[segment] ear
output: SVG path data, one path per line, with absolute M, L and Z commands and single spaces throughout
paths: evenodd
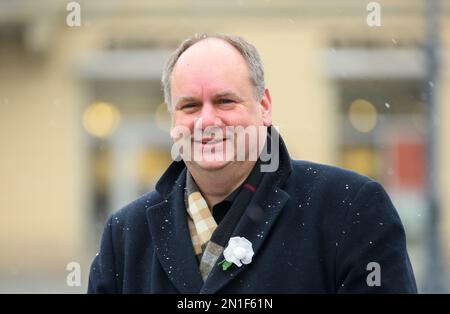
M 264 92 L 263 96 L 260 101 L 260 108 L 262 112 L 263 122 L 265 126 L 269 126 L 272 125 L 272 102 L 269 90 L 266 88 Z

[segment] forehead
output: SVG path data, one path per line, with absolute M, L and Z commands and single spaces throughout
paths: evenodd
M 245 60 L 238 50 L 230 44 L 220 39 L 212 38 L 208 38 L 197 43 L 190 47 L 181 55 L 176 64 L 173 71 L 171 80 L 172 90 L 174 92 L 182 91 L 186 89 L 192 90 L 194 88 L 211 88 L 215 89 L 228 88 L 233 85 L 237 86 L 244 84 L 245 81 L 250 84 L 248 67 Z

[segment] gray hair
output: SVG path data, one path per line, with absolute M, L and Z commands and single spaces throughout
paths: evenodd
M 228 35 L 220 33 L 196 33 L 196 34 L 182 42 L 180 46 L 174 51 L 164 66 L 161 81 L 164 93 L 164 99 L 170 113 L 172 110 L 171 87 L 171 76 L 176 63 L 181 55 L 190 47 L 196 43 L 208 38 L 215 38 L 220 39 L 230 44 L 238 50 L 245 60 L 248 66 L 250 75 L 250 81 L 254 87 L 255 97 L 258 101 L 262 98 L 265 89 L 264 70 L 262 62 L 259 54 L 255 47 L 247 41 L 241 37 Z

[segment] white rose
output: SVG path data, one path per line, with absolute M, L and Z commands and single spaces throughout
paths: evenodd
M 229 241 L 228 245 L 223 253 L 225 260 L 236 265 L 240 267 L 244 264 L 249 264 L 252 260 L 254 253 L 251 242 L 244 237 L 232 237 Z

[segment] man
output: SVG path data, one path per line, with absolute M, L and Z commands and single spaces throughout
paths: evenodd
M 141 197 L 111 216 L 105 227 L 100 250 L 92 264 L 88 292 L 93 293 L 416 293 L 416 285 L 406 248 L 405 233 L 399 217 L 385 190 L 375 181 L 347 170 L 309 162 L 292 160 L 271 119 L 271 96 L 264 83 L 264 72 L 257 50 L 242 38 L 218 34 L 201 34 L 188 39 L 175 51 L 165 67 L 162 80 L 165 96 L 172 118 L 172 136 L 182 160 L 173 162 L 156 185 L 156 190 Z

